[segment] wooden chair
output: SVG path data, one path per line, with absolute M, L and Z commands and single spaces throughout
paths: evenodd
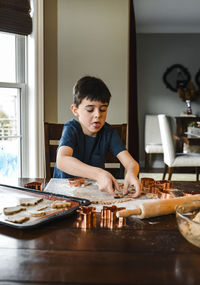
M 154 115 L 149 114 L 145 115 L 145 130 L 144 134 L 145 144 L 145 168 L 149 171 L 152 155 L 161 154 L 163 153 L 163 149 L 161 139 L 159 125 L 158 119 L 158 115 Z
M 45 140 L 45 149 L 46 169 L 46 178 L 50 179 L 51 178 L 53 177 L 54 165 L 55 167 L 57 149 L 62 132 L 64 124 L 53 123 L 49 123 L 45 122 L 44 124 Z
M 64 124 L 50 123 L 45 122 L 44 124 L 45 140 L 45 147 L 46 169 L 46 178 L 50 178 L 53 177 L 53 173 L 56 160 L 57 146 L 58 148 L 59 141 L 61 137 Z M 124 178 L 124 169 L 122 165 L 119 161 L 112 153 L 108 153 L 106 159 L 105 169 L 111 173 L 117 178 Z M 127 124 L 116 124 L 111 126 L 117 130 L 117 131 L 125 145 L 126 145 L 126 136 Z M 116 163 L 120 165 L 116 167 Z

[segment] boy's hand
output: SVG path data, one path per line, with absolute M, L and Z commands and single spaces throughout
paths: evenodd
M 119 185 L 117 181 L 110 173 L 106 171 L 101 169 L 97 179 L 97 181 L 99 188 L 100 191 L 107 192 L 112 195 L 116 194 L 114 193 L 115 189 L 119 191 L 120 191 L 120 189 Z
M 124 185 L 124 194 L 126 195 L 128 192 L 128 187 L 130 186 L 134 186 L 135 188 L 135 193 L 131 196 L 134 197 L 138 197 L 141 195 L 142 189 L 142 185 L 138 178 L 137 179 L 137 175 L 139 171 L 139 165 L 137 161 L 133 159 L 133 158 L 127 150 L 124 150 L 117 155 L 117 157 L 125 168 L 127 172 L 125 176 Z
M 135 193 L 131 196 L 134 198 L 139 197 L 141 195 L 142 189 L 142 185 L 140 181 L 139 180 L 136 175 L 135 175 L 131 172 L 128 171 L 125 177 L 124 186 L 124 194 L 125 196 L 128 192 L 128 187 L 133 185 L 135 188 Z

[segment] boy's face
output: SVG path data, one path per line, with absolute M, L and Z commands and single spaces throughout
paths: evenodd
M 97 132 L 101 131 L 100 130 L 103 126 L 106 120 L 107 113 L 108 109 L 108 103 L 104 103 L 97 101 L 92 101 L 88 99 L 84 98 L 79 106 L 77 107 L 73 104 L 72 106 L 71 104 L 71 109 L 74 115 L 77 116 L 82 127 L 83 133 L 89 136 L 96 136 Z

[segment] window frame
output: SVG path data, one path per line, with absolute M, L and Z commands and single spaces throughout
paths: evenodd
M 22 90 L 21 96 L 23 100 L 21 102 L 21 109 L 24 113 L 22 121 L 22 126 L 24 137 L 22 142 L 23 146 L 22 158 L 23 160 L 22 177 L 45 177 L 45 163 L 44 140 L 44 0 L 29 0 L 32 8 L 33 29 L 31 34 L 25 38 L 26 51 L 25 64 L 26 69 L 23 83 L 14 83 L 13 87 L 20 86 Z M 0 82 L 5 86 L 10 83 Z
M 29 168 L 29 160 L 28 162 L 29 155 L 26 155 L 29 153 L 28 134 L 28 119 L 28 114 L 27 110 L 28 110 L 27 90 L 28 90 L 27 86 L 27 82 L 26 73 L 28 69 L 27 66 L 27 41 L 25 36 L 15 35 L 15 48 L 16 60 L 15 62 L 16 82 L 0 82 L 0 88 L 18 89 L 19 91 L 20 102 L 19 106 L 20 122 L 20 134 L 13 137 L 20 138 L 20 163 L 19 161 L 20 168 L 18 172 L 19 173 L 19 177 L 23 177 L 28 176 Z

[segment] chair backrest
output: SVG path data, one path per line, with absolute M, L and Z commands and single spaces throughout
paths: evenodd
M 146 116 L 145 114 L 145 146 L 149 144 L 162 144 L 161 139 L 159 124 L 158 119 L 158 115 L 151 115 L 147 114 Z
M 45 147 L 46 169 L 46 178 L 50 178 L 53 177 L 53 173 L 56 160 L 57 146 L 58 148 L 59 141 L 61 137 L 64 124 L 50 123 L 45 122 L 44 124 L 45 138 Z M 126 145 L 126 140 L 127 124 L 115 124 L 111 126 L 116 129 L 118 133 L 125 145 Z M 124 174 L 124 169 L 122 165 L 120 163 L 120 167 L 118 169 L 114 168 L 105 168 L 118 178 L 123 178 Z M 106 163 L 119 163 L 119 161 L 112 153 L 108 153 L 106 159 Z
M 162 114 L 158 115 L 159 126 L 160 128 L 161 139 L 163 147 L 164 159 L 165 164 L 169 165 L 167 166 L 172 166 L 173 161 L 174 163 L 175 155 L 175 148 L 174 143 L 171 126 L 169 120 L 169 119 L 165 114 Z
M 46 178 L 50 178 L 53 177 L 53 173 L 56 160 L 57 146 L 58 148 L 59 141 L 61 137 L 64 124 L 50 123 L 45 122 L 44 124 L 45 140 L 45 150 L 46 170 Z

